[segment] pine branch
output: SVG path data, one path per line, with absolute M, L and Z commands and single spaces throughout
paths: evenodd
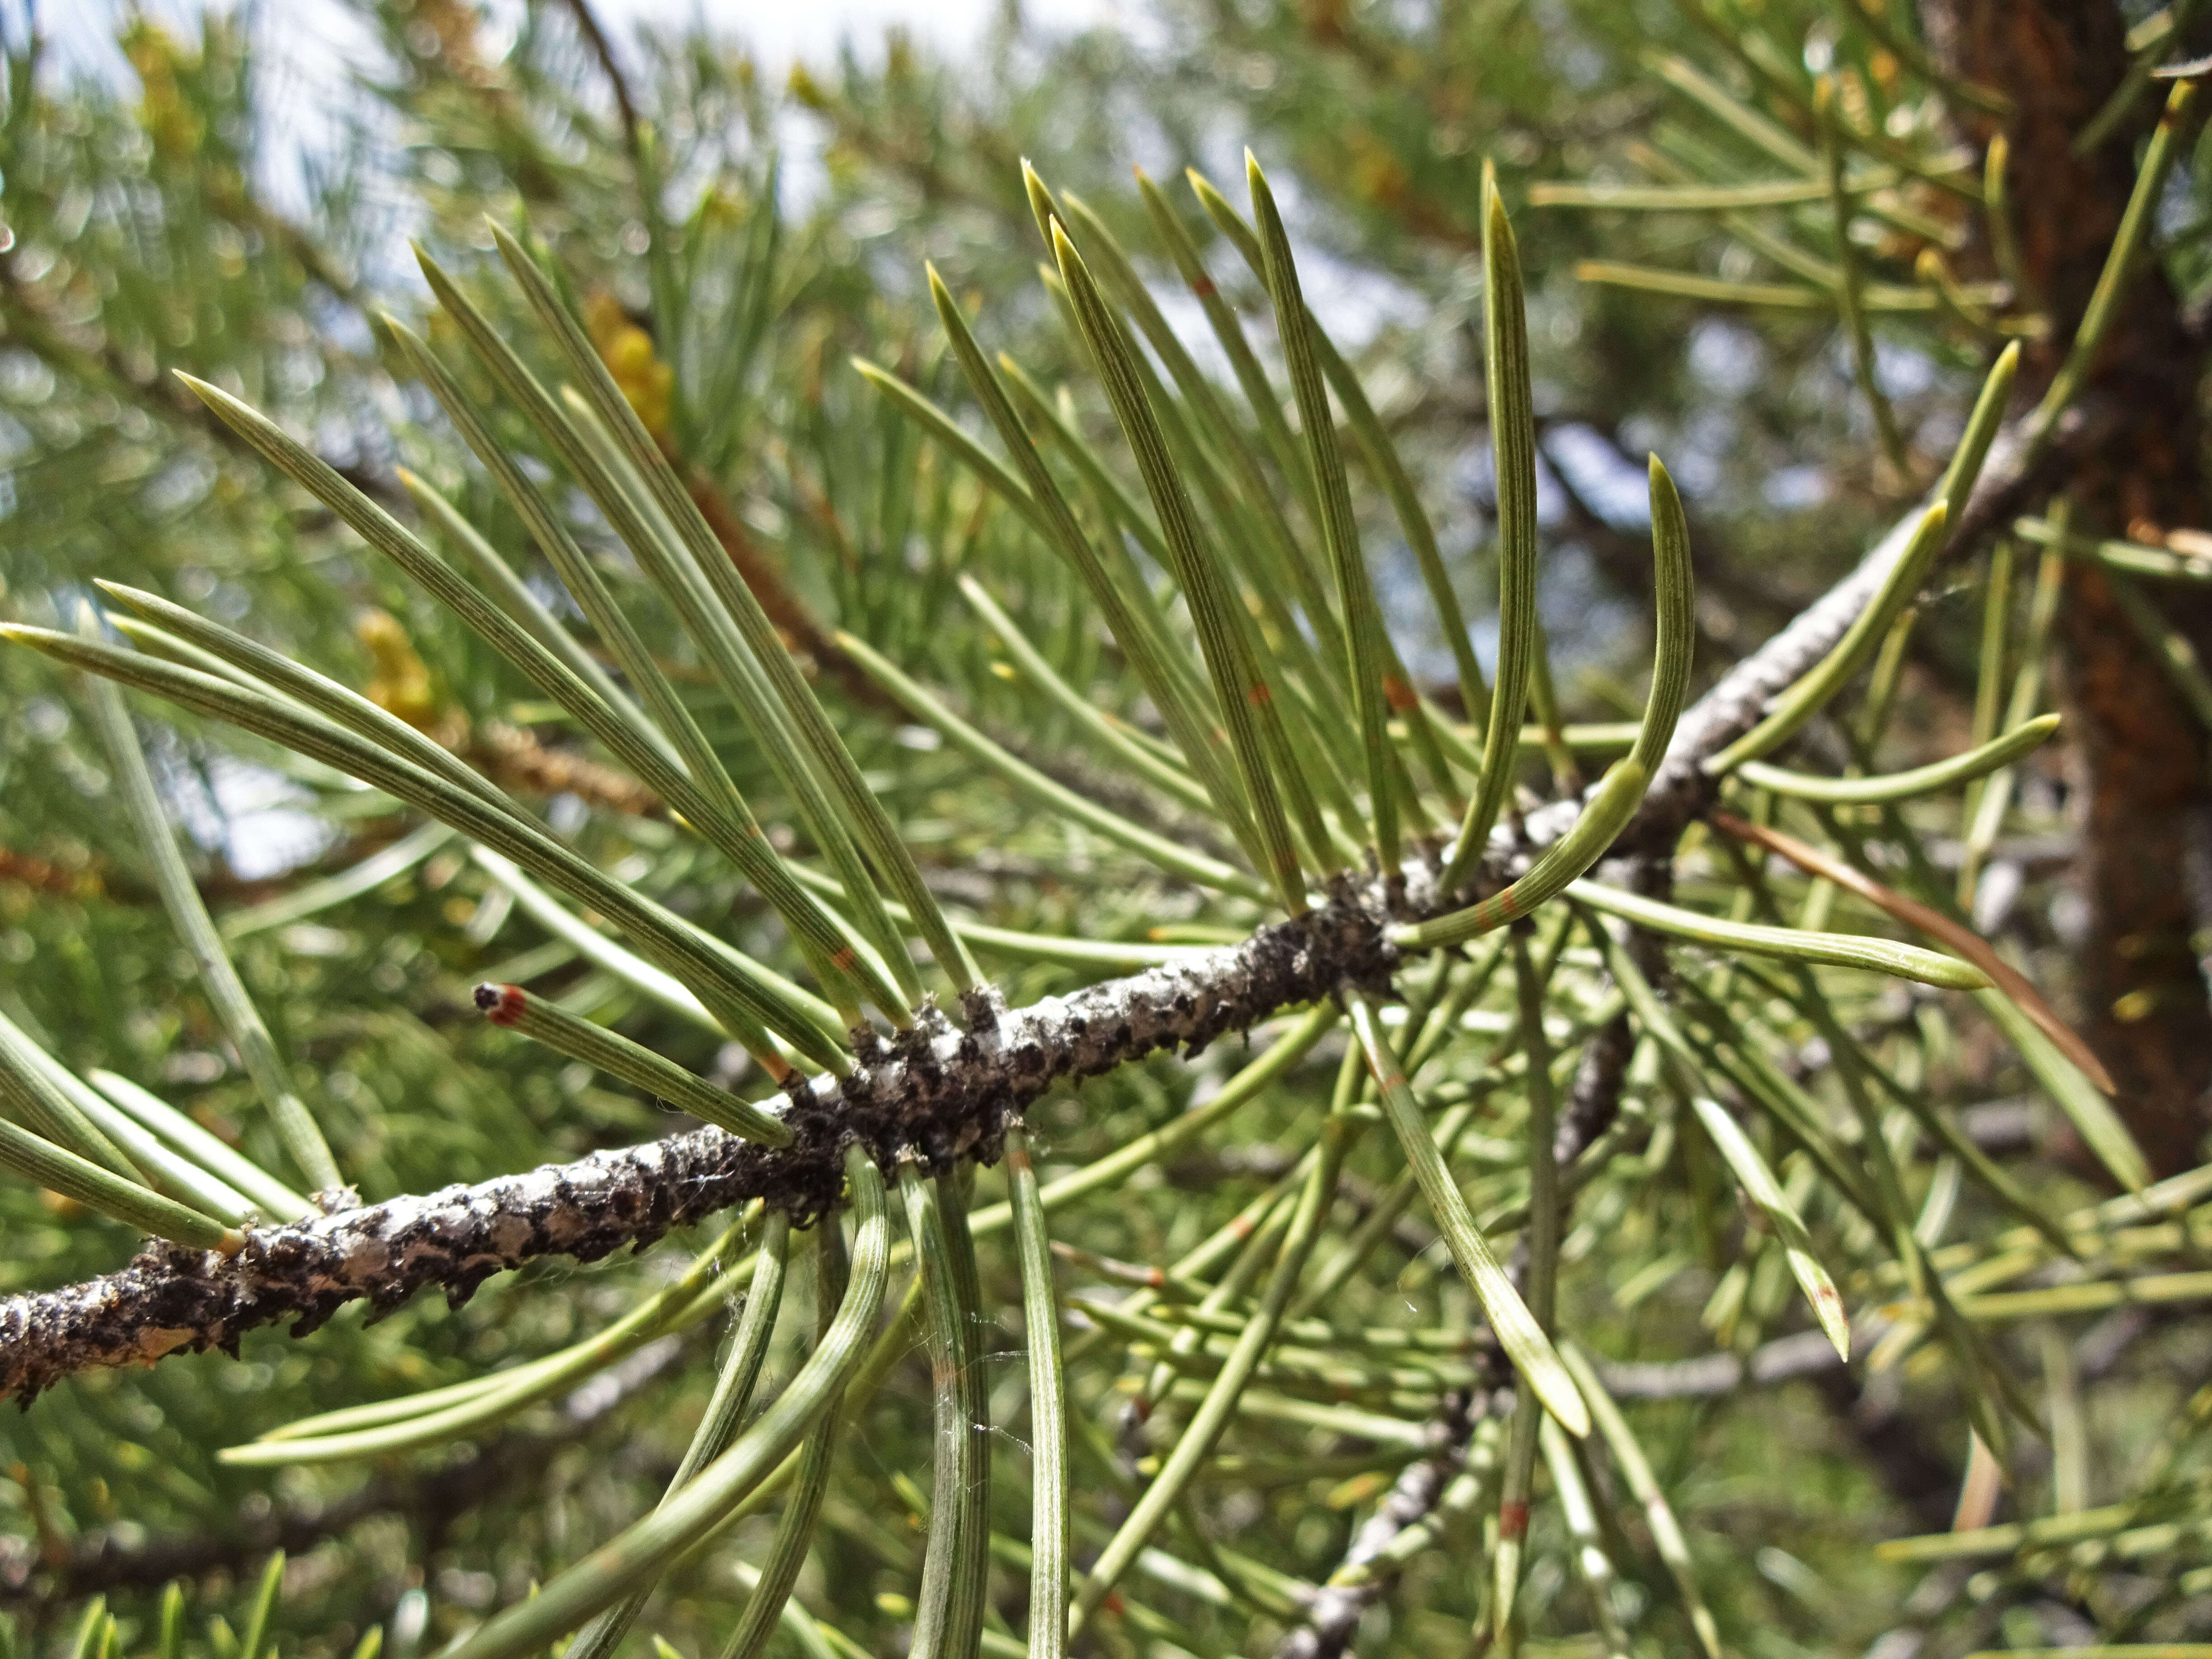
M 625 144 L 642 183 L 649 177 L 640 117 L 629 82 L 614 54 L 611 42 L 587 0 L 564 0 L 565 7 L 599 66 L 615 100 Z
M 1432 1515 L 1464 1461 L 1466 1446 L 1479 1419 L 1498 1410 L 1498 1396 L 1455 1391 L 1447 1396 L 1442 1410 L 1428 1426 L 1432 1450 L 1402 1470 L 1381 1503 L 1356 1532 L 1335 1573 L 1313 1597 L 1306 1624 L 1291 1632 L 1277 1650 L 1279 1659 L 1338 1659 L 1347 1651 L 1364 1613 L 1395 1578 L 1395 1571 L 1359 1577 L 1357 1583 L 1339 1584 L 1336 1578 L 1374 1564 L 1405 1530 Z
M 1706 1398 L 1729 1394 L 1747 1387 L 1770 1386 L 1802 1376 L 1842 1370 L 1844 1365 L 1825 1333 L 1817 1329 L 1795 1333 L 1768 1342 L 1747 1355 L 1723 1351 L 1680 1361 L 1618 1363 L 1599 1368 L 1607 1390 L 1619 1401 Z
M 896 1051 L 880 1044 L 842 1084 L 823 1078 L 797 1091 L 785 1118 L 797 1134 L 792 1147 L 771 1152 L 712 1129 L 255 1233 L 230 1259 L 157 1244 L 120 1273 L 0 1304 L 0 1392 L 24 1401 L 76 1370 L 149 1362 L 173 1352 L 234 1348 L 246 1330 L 288 1320 L 303 1334 L 355 1298 L 386 1312 L 434 1283 L 459 1304 L 490 1274 L 553 1253 L 591 1261 L 757 1196 L 804 1218 L 835 1202 L 843 1146 L 857 1139 L 884 1159 L 911 1146 L 939 1169 L 963 1157 L 994 1158 L 1005 1121 L 1059 1079 L 1099 1074 L 1150 1053 L 1182 1047 L 1188 1052 L 1348 984 L 1386 986 L 1396 958 L 1383 927 L 1449 908 L 1433 890 L 1434 866 L 1409 860 L 1402 896 L 1387 895 L 1379 882 L 1344 885 L 1328 904 L 1218 952 L 1006 1012 L 973 1005 L 967 1034 L 935 1015 Z M 1863 609 L 1902 548 L 1903 532 L 1887 538 L 1857 568 L 1685 712 L 1662 769 L 1614 849 L 1662 853 L 1714 797 L 1701 763 L 1756 722 L 1769 699 L 1823 656 Z M 2021 422 L 2002 432 L 1948 548 L 1955 559 L 2011 517 L 2048 472 L 2110 424 L 2108 404 L 2069 417 L 2053 441 L 2031 446 Z M 1567 800 L 1529 816 L 1520 842 L 1504 827 L 1492 837 L 1487 873 L 1495 878 L 1571 827 L 1581 804 Z
M 1718 783 L 1703 772 L 1703 763 L 1758 722 L 1770 701 L 1827 654 L 1865 608 L 1909 543 L 1917 515 L 1908 514 L 1847 574 L 1683 712 L 1668 752 L 1634 817 L 1616 844 L 1616 851 L 1669 849 L 1683 828 L 1713 804 Z M 2000 430 L 1964 510 L 1953 520 L 1948 541 L 1930 574 L 1966 558 L 2083 454 L 2093 451 L 2114 430 L 2123 413 L 2108 397 L 2084 396 L 2047 437 L 2038 442 L 2030 419 L 2015 417 Z M 1525 834 L 1533 843 L 1546 846 L 1566 832 L 1589 797 L 1556 802 L 1528 816 Z M 1493 859 L 1510 840 L 1507 830 L 1494 831 L 1489 850 Z
M 1158 1050 L 1197 1052 L 1218 1036 L 1249 1030 L 1283 1008 L 1325 997 L 1344 984 L 1385 987 L 1396 955 L 1382 937 L 1389 917 L 1379 884 L 1368 884 L 1231 948 L 1006 1012 L 977 1000 L 964 1033 L 933 1012 L 908 1040 L 862 1054 L 853 1077 L 795 1085 L 784 1116 L 795 1142 L 775 1152 L 711 1128 L 530 1171 L 257 1231 L 233 1258 L 155 1244 L 124 1271 L 72 1287 L 0 1302 L 0 1392 L 26 1401 L 70 1373 L 218 1347 L 231 1352 L 248 1329 L 287 1320 L 302 1335 L 357 1298 L 386 1313 L 433 1284 L 459 1304 L 491 1274 L 549 1254 L 594 1261 L 757 1196 L 802 1219 L 829 1208 L 839 1191 L 843 1147 L 857 1140 L 888 1166 L 907 1147 L 940 1170 L 967 1156 L 994 1160 L 1006 1121 L 1059 1081 L 1102 1073 Z

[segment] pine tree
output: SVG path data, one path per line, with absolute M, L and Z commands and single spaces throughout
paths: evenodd
M 2204 196 L 2192 13 L 1956 0 L 1439 9 L 1169 5 L 1133 36 L 1003 28 L 980 64 L 939 62 L 904 39 L 781 86 L 714 33 L 610 33 L 581 0 L 527 9 L 511 40 L 465 3 L 376 6 L 353 136 L 281 211 L 258 163 L 269 94 L 243 27 L 211 13 L 191 44 L 140 17 L 120 37 L 135 85 L 64 79 L 35 38 L 8 38 L 0 404 L 9 425 L 0 842 L 0 1390 L 13 1396 L 0 1574 L 9 1651 L 89 1655 L 818 1653 L 2195 1652 L 2211 1635 L 2206 1020 L 2193 865 L 2212 694 L 2201 665 Z M 238 817 L 256 790 L 307 850 L 272 877 Z M 818 179 L 778 159 L 796 121 L 825 140 Z

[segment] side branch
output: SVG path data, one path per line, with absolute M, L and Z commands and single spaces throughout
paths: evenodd
M 1431 1449 L 1406 1467 L 1373 1512 L 1356 1531 L 1336 1571 L 1314 1595 L 1304 1624 L 1291 1632 L 1277 1649 L 1278 1659 L 1340 1659 L 1347 1652 L 1366 1609 L 1379 1599 L 1396 1577 L 1395 1565 L 1388 1561 L 1388 1552 L 1402 1534 L 1434 1516 L 1464 1465 L 1466 1449 L 1477 1421 L 1510 1404 L 1512 1395 L 1454 1390 L 1427 1427 Z
M 1684 713 L 1639 809 L 1616 843 L 1614 853 L 1667 851 L 1686 825 L 1711 805 L 1717 793 L 1703 763 L 1759 721 L 1771 699 L 1809 670 L 1836 645 L 1871 599 L 1905 549 L 1919 515 L 1910 512 L 1844 577 L 1753 653 L 1740 661 Z M 2037 442 L 2026 419 L 2009 421 L 2000 431 L 1936 568 L 1966 557 L 1993 531 L 2006 524 L 2059 471 L 2113 431 L 2118 414 L 2106 400 L 2086 398 L 2064 416 L 2049 436 Z M 1566 832 L 1589 797 L 1553 803 L 1528 817 L 1524 831 L 1528 845 L 1546 846 Z M 1516 850 L 1510 826 L 1500 826 L 1486 850 L 1492 863 Z
M 1510 1415 L 1513 1395 L 1495 1386 L 1504 1375 L 1502 1351 L 1487 1332 L 1476 1356 L 1490 1374 L 1479 1397 L 1455 1391 L 1427 1425 L 1431 1450 L 1402 1472 L 1388 1495 L 1357 1532 L 1339 1565 L 1315 1594 L 1303 1625 L 1291 1632 L 1277 1649 L 1277 1659 L 1340 1659 L 1349 1650 L 1364 1613 L 1392 1585 L 1403 1560 L 1385 1566 L 1395 1542 L 1412 1528 L 1430 1524 L 1463 1468 L 1475 1425 L 1486 1415 Z M 1589 1038 L 1554 1141 L 1554 1158 L 1562 1170 L 1571 1168 L 1618 1119 L 1634 1045 L 1633 1035 L 1625 1012 Z M 1626 872 L 1634 889 L 1656 897 L 1671 893 L 1671 865 L 1662 858 L 1638 856 Z M 1632 932 L 1630 947 L 1655 982 L 1664 984 L 1665 962 L 1656 939 Z M 1525 1244 L 1509 1267 L 1517 1291 L 1525 1275 Z

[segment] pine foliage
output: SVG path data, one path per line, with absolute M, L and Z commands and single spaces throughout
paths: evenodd
M 2209 726 L 2212 690 L 2157 595 L 2208 575 L 2192 542 L 2072 518 L 2100 364 L 2142 270 L 2200 285 L 2195 82 L 2150 80 L 2172 36 L 2139 30 L 2143 144 L 2094 295 L 2062 324 L 2021 275 L 2002 141 L 1970 155 L 1951 121 L 2004 100 L 1942 70 L 1893 7 L 1519 8 L 1423 27 L 1357 10 L 1162 19 L 1160 43 L 1007 32 L 971 75 L 907 46 L 775 88 L 712 34 L 605 35 L 584 4 L 533 6 L 507 40 L 465 4 L 378 6 L 357 133 L 288 216 L 257 174 L 257 69 L 239 23 L 126 27 L 127 93 L 8 40 L 0 413 L 9 448 L 0 790 L 0 1344 L 7 1651 L 228 1659 L 332 1655 L 1407 1653 L 2197 1652 L 2212 1633 L 2212 1398 L 2203 1329 L 2212 1168 L 2154 1168 L 2107 1068 L 2074 1027 L 2046 842 L 2063 832 L 2044 667 L 2068 562 L 2095 562 Z M 1425 309 L 1353 337 L 1331 292 L 1347 269 Z M 1791 515 L 1781 452 L 1830 453 L 1837 504 Z M 795 184 L 777 157 L 793 118 L 829 134 L 822 177 Z M 1133 103 L 1155 167 L 1113 175 Z M 282 828 L 293 853 L 276 874 L 235 868 Z M 1816 529 L 1824 551 L 1775 568 L 1767 547 Z

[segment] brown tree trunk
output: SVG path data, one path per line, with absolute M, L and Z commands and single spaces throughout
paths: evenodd
M 2075 876 L 2089 918 L 2077 970 L 2085 1034 L 2121 1085 L 2118 1109 L 2160 1173 L 2193 1166 L 2212 1115 L 2212 1008 L 2191 942 L 2202 896 L 2192 892 L 2190 855 L 2212 819 L 2205 732 L 2174 694 L 2093 564 L 2071 567 L 2059 623 L 2060 677 L 2082 835 Z M 2075 135 L 2098 112 L 2126 70 L 2125 20 L 2112 0 L 1923 0 L 1923 18 L 1935 51 L 1954 72 L 2008 94 L 2018 112 L 2006 124 L 2016 226 L 2027 279 L 2055 326 L 2029 356 L 2022 379 L 2034 394 L 2052 375 L 2091 293 L 2130 191 L 2141 142 L 2163 105 L 2156 87 L 2101 147 L 2084 157 L 2071 153 Z M 2205 368 L 2203 344 L 2191 335 L 2161 270 L 2142 269 L 2095 370 L 2095 386 L 2129 413 L 2115 441 L 2091 460 L 2071 483 L 2076 523 L 2116 534 L 2141 521 L 2167 526 L 2203 523 L 2197 390 Z M 2169 584 L 2150 596 L 2195 641 L 2212 643 L 2212 601 Z M 1999 124 L 1975 117 L 1971 137 L 1984 145 Z

